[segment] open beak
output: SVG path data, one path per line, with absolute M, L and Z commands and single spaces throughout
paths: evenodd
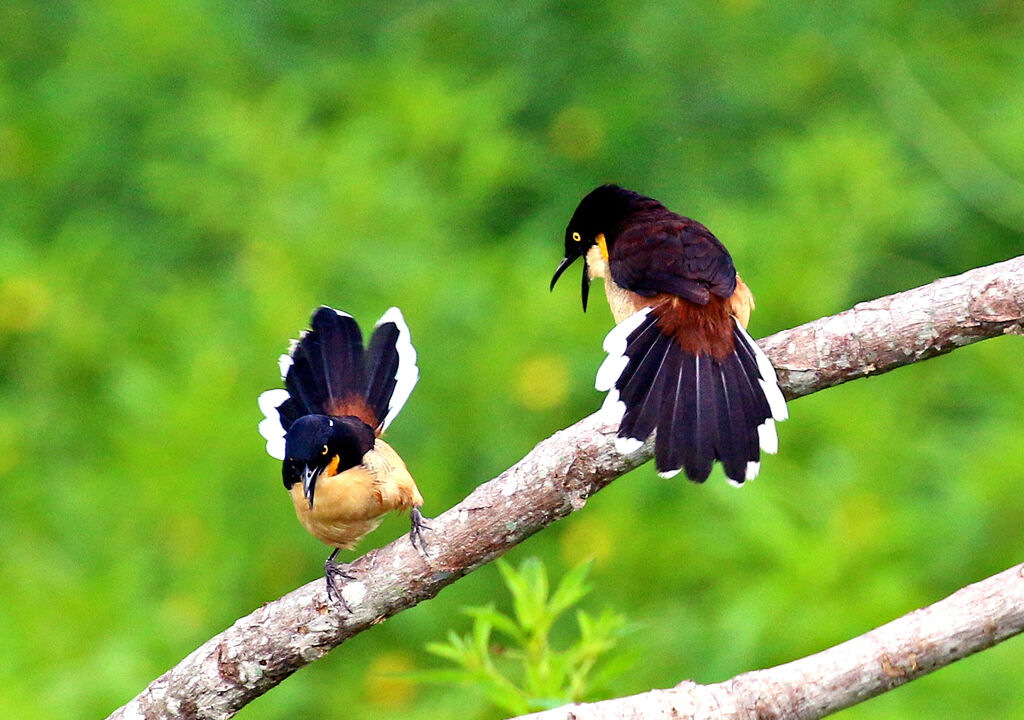
M 587 308 L 590 280 L 585 257 L 584 262 L 581 291 L 582 295 L 582 302 L 584 313 Z M 575 255 L 563 258 L 554 275 L 551 281 L 550 288 L 552 291 L 561 274 L 581 255 Z
M 321 471 L 319 468 L 311 468 L 305 464 L 302 474 L 302 480 L 304 497 L 308 500 L 310 510 L 312 510 L 313 505 L 316 481 Z

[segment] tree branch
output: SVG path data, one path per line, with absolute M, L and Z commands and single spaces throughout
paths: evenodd
M 1001 334 L 1022 334 L 1022 314 L 1024 310 L 1024 255 L 1010 260 L 938 280 L 912 290 L 857 304 L 850 310 L 773 335 L 758 341 L 779 372 L 780 383 L 787 398 L 795 398 L 860 377 L 883 373 L 908 364 L 952 351 L 958 347 Z
M 475 489 L 465 500 L 432 520 L 428 559 L 419 555 L 405 536 L 356 560 L 350 567 L 356 578 L 341 589 L 352 612 L 339 611 L 327 601 L 321 578 L 266 604 L 202 645 L 148 686 L 140 695 L 112 714 L 110 718 L 227 718 L 306 664 L 313 662 L 347 639 L 398 612 L 436 595 L 441 589 L 497 557 L 542 528 L 584 506 L 588 498 L 621 475 L 651 459 L 651 442 L 629 457 L 614 451 L 614 428 L 598 412 L 541 442 L 515 466 Z M 779 370 L 780 383 L 790 399 L 862 376 L 884 372 L 979 340 L 1010 332 L 1020 333 L 1024 317 L 1024 256 L 861 305 L 848 311 L 773 335 L 760 342 Z
M 734 720 L 754 720 L 767 717 L 794 720 L 815 720 L 875 696 L 974 653 L 983 650 L 1024 631 L 1024 563 L 962 589 L 943 600 L 827 650 L 774 668 L 744 673 L 722 683 L 703 686 L 687 680 L 672 688 L 588 704 L 574 704 L 547 711 L 521 716 L 513 720 Z

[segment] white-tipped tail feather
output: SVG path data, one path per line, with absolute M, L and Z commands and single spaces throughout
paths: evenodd
M 410 331 L 399 308 L 393 307 L 388 309 L 376 324 L 375 328 L 387 323 L 393 323 L 398 328 L 399 336 L 395 344 L 399 360 L 399 365 L 395 375 L 395 386 L 381 430 L 385 430 L 407 401 L 419 378 L 419 370 L 416 364 L 417 356 L 416 350 L 412 344 Z
M 761 376 L 757 381 L 768 402 L 772 417 L 767 418 L 757 427 L 760 448 L 766 453 L 775 454 L 778 450 L 778 438 L 775 422 L 788 419 L 788 410 L 784 396 L 778 384 L 777 374 L 768 357 L 742 325 L 737 322 L 736 327 L 753 353 L 757 363 L 758 370 Z M 751 471 L 748 467 L 748 480 L 756 476 L 760 466 L 758 462 L 751 477 Z
M 608 355 L 598 370 L 595 380 L 595 388 L 599 391 L 608 392 L 601 410 L 613 422 L 621 422 L 626 410 L 626 405 L 621 401 L 615 384 L 628 364 L 629 358 L 626 353 L 629 335 L 640 325 L 650 312 L 650 308 L 644 308 L 621 322 L 606 335 L 602 346 Z M 627 454 L 636 450 L 640 446 L 634 447 L 629 443 L 619 443 L 625 438 L 616 438 L 616 448 L 620 453 Z
M 606 416 L 609 422 L 621 422 L 626 410 L 625 404 L 620 400 L 618 391 L 613 387 L 608 391 L 605 399 L 599 411 Z
M 615 442 L 616 451 L 623 455 L 627 455 L 635 452 L 641 448 L 645 441 L 635 438 L 619 436 L 621 437 L 616 437 Z
M 293 365 L 293 360 L 290 354 L 281 354 L 278 361 L 281 378 L 283 381 L 287 375 L 288 369 Z M 298 341 L 293 341 L 293 346 Z
M 774 367 L 768 357 L 746 330 L 739 322 L 735 322 L 735 327 L 747 342 L 749 348 L 753 351 L 761 377 L 761 385 L 772 412 L 772 417 L 777 421 L 783 421 L 788 419 L 788 410 L 783 393 L 779 387 L 777 375 Z
M 774 418 L 767 418 L 757 429 L 760 448 L 765 452 L 771 454 L 777 453 L 778 449 L 778 440 Z
M 633 314 L 614 327 L 606 336 L 603 342 L 603 348 L 607 355 L 597 373 L 595 380 L 595 388 L 600 391 L 607 391 L 611 390 L 629 361 L 626 352 L 629 336 L 644 320 L 652 309 L 647 307 Z

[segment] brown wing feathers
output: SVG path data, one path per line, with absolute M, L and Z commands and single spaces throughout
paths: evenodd
M 660 218 L 643 220 L 629 227 L 616 237 L 611 250 L 609 262 L 613 280 L 620 286 L 646 297 L 664 293 L 702 305 L 706 304 L 713 295 L 723 298 L 731 297 L 736 287 L 736 272 L 729 254 L 718 240 L 701 224 L 662 209 L 657 213 Z

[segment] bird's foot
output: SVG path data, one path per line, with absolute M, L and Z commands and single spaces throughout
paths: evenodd
M 423 555 L 427 554 L 423 532 L 432 530 L 432 529 L 420 511 L 418 506 L 414 506 L 410 513 L 411 521 L 412 525 L 410 533 L 410 540 L 413 546 Z
M 353 580 L 355 576 L 348 572 L 348 564 L 335 562 L 334 558 L 337 554 L 337 550 L 325 561 L 324 568 L 327 593 L 329 599 L 340 604 L 346 611 L 351 612 L 351 610 L 341 593 L 338 587 L 338 580 Z

